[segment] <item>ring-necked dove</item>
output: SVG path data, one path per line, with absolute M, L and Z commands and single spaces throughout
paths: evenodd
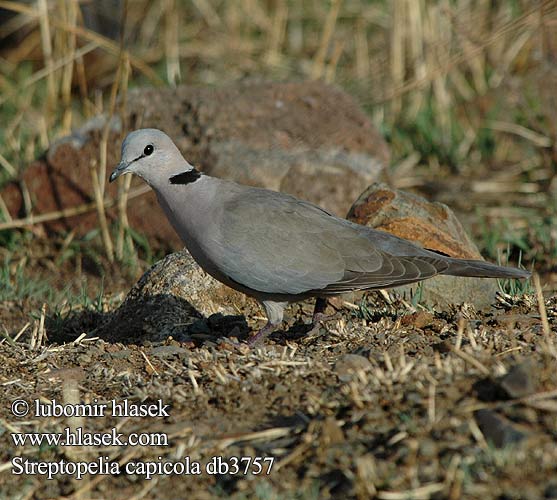
M 130 133 L 123 142 L 121 162 L 109 177 L 111 182 L 123 174 L 132 173 L 144 179 L 154 191 L 163 210 L 193 257 L 205 271 L 221 282 L 258 300 L 264 308 L 268 319 L 268 324 L 250 339 L 251 343 L 265 337 L 282 322 L 284 309 L 288 303 L 312 297 L 317 297 L 316 312 L 322 308 L 327 297 L 357 290 L 388 288 L 420 281 L 441 274 L 459 276 L 505 278 L 527 278 L 531 273 L 519 269 L 503 267 L 481 261 L 456 259 L 430 251 L 399 237 L 336 217 L 317 206 L 280 192 L 242 185 L 203 174 L 187 162 L 173 142 L 166 134 L 156 129 L 142 129 Z

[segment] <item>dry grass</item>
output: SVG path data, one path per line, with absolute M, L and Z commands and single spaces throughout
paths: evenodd
M 294 491 L 304 492 L 304 498 L 342 497 L 347 498 L 493 498 L 513 492 L 534 498 L 551 485 L 551 472 L 557 451 L 552 440 L 556 403 L 555 354 L 546 350 L 546 339 L 540 320 L 536 318 L 537 301 L 524 298 L 509 311 L 522 326 L 509 330 L 503 313 L 497 318 L 466 312 L 474 327 L 462 326 L 466 339 L 458 342 L 444 333 L 460 329 L 460 312 L 434 314 L 430 325 L 421 328 L 387 319 L 371 325 L 344 312 L 327 321 L 318 336 L 252 350 L 215 336 L 196 349 L 173 342 L 140 346 L 108 343 L 98 338 L 80 338 L 64 345 L 40 345 L 34 332 L 24 341 L 0 344 L 7 361 L 0 372 L 2 409 L 15 397 L 31 398 L 39 391 L 43 402 L 104 401 L 126 398 L 136 402 L 162 400 L 171 406 L 171 419 L 87 418 L 82 422 L 90 431 L 103 432 L 114 426 L 126 436 L 133 432 L 166 432 L 170 439 L 170 447 L 58 448 L 44 451 L 28 446 L 19 451 L 26 456 L 49 460 L 98 458 L 99 453 L 122 465 L 131 460 L 178 460 L 185 456 L 202 462 L 213 456 L 275 456 L 274 469 L 269 477 L 191 476 L 185 481 L 158 475 L 152 483 L 123 477 L 93 476 L 65 487 L 62 479 L 47 483 L 32 477 L 23 485 L 10 472 L 9 452 L 0 453 L 0 474 L 4 496 L 22 486 L 27 494 L 40 498 L 71 492 L 71 497 L 141 495 L 148 484 L 159 498 L 201 497 L 208 492 L 214 497 L 263 498 L 262 487 L 274 497 L 286 498 Z M 476 415 L 480 409 L 508 420 L 524 437 L 520 443 L 501 448 L 494 447 Z M 501 396 L 498 381 L 516 365 L 518 348 L 522 359 L 529 359 L 527 372 L 534 384 L 526 396 Z M 9 432 L 60 432 L 64 427 L 78 425 L 71 419 L 45 419 L 15 420 L 3 411 L 0 419 Z M 550 328 L 555 329 L 555 300 L 544 302 Z M 9 433 L 3 433 L 4 450 L 9 450 Z M 33 332 L 45 322 L 39 317 Z

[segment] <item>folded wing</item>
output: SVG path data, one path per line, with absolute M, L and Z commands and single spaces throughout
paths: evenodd
M 393 255 L 383 250 L 385 233 L 381 233 L 375 242 L 377 232 L 336 217 L 313 205 L 282 194 L 253 189 L 249 196 L 235 197 L 227 202 L 222 213 L 221 236 L 214 244 L 219 245 L 217 263 L 221 271 L 239 284 L 263 293 L 292 295 L 305 294 L 338 294 L 357 289 L 386 288 L 423 280 L 447 270 L 450 264 L 441 256 L 436 256 L 404 240 L 387 235 L 387 243 L 391 246 L 398 244 L 397 252 L 405 255 Z

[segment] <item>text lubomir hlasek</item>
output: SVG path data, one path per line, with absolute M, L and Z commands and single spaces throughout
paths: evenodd
M 98 403 L 95 398 L 92 403 L 68 404 L 61 404 L 54 400 L 47 403 L 39 400 L 34 400 L 34 409 L 35 417 L 102 417 L 106 416 L 121 417 L 169 417 L 170 405 L 158 400 L 154 403 L 134 403 L 127 400 L 118 401 L 114 400 L 107 403 Z

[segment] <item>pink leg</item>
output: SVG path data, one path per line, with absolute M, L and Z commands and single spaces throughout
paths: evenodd
M 269 322 L 255 334 L 248 338 L 248 344 L 252 347 L 262 342 L 276 329 L 277 325 L 274 325 Z
M 287 302 L 261 301 L 262 304 L 265 310 L 268 320 L 267 324 L 254 335 L 248 339 L 248 343 L 251 347 L 262 341 L 280 325 L 283 319 L 283 314 L 284 310 L 287 305 Z

